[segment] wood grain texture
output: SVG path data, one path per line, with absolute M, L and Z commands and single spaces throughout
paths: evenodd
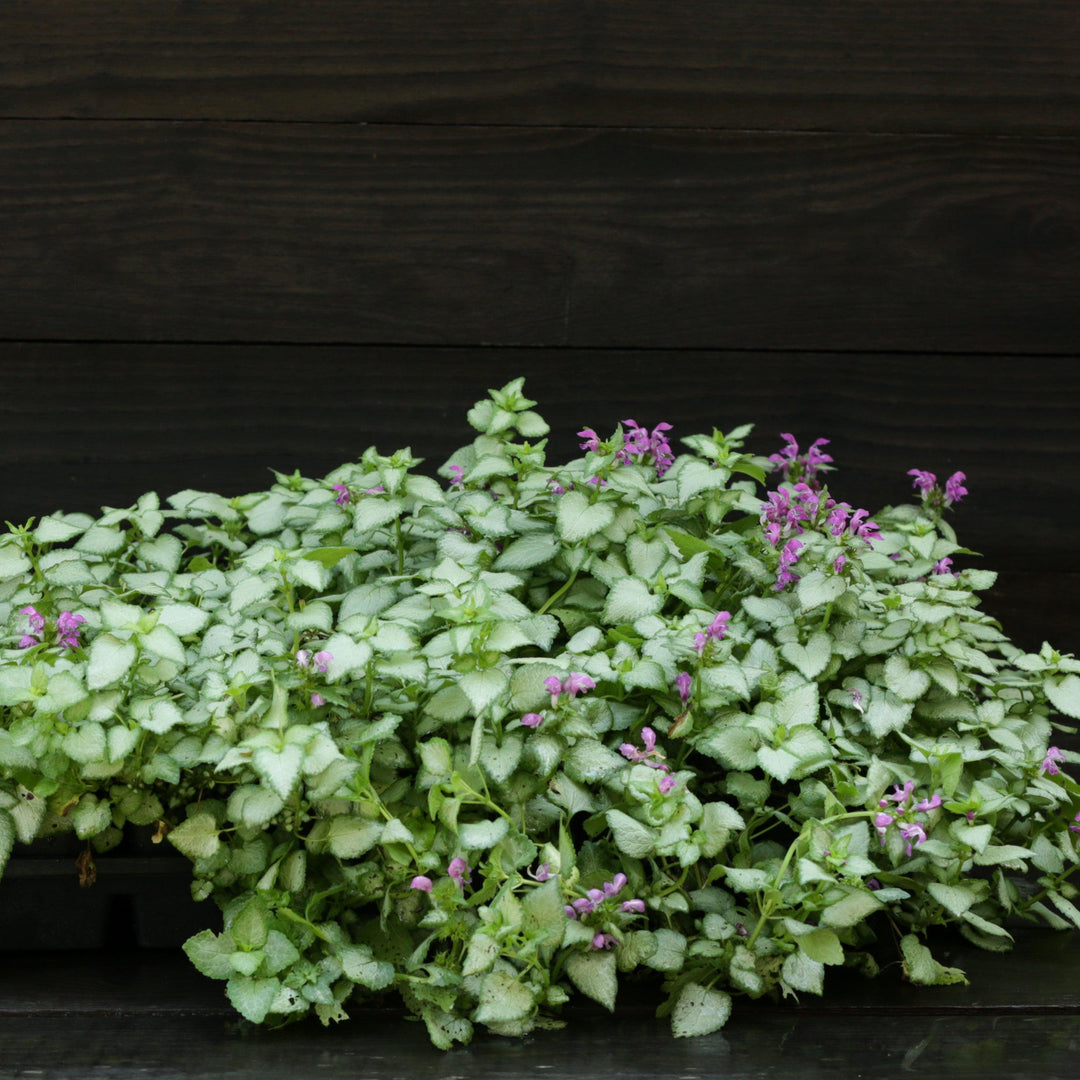
M 701 1039 L 673 1040 L 640 993 L 610 1016 L 587 1002 L 565 1009 L 566 1029 L 533 1034 L 525 1040 L 480 1037 L 469 1047 L 444 1054 L 430 1048 L 422 1030 L 393 1010 L 353 1007 L 353 1019 L 327 1030 L 308 1022 L 273 1033 L 230 1019 L 220 984 L 200 978 L 178 954 L 125 956 L 8 958 L 0 998 L 0 1075 L 126 1078 L 138 1074 L 178 1080 L 199 1077 L 233 1080 L 326 1076 L 384 1080 L 472 1077 L 578 1079 L 585 1073 L 600 1080 L 617 1077 L 829 1078 L 852 1075 L 895 1076 L 910 1070 L 959 1079 L 1070 1076 L 1080 1032 L 1080 1004 L 1058 976 L 1076 954 L 1076 935 L 1045 932 L 1022 936 L 1016 955 L 987 957 L 961 947 L 949 962 L 963 961 L 984 991 L 961 987 L 927 989 L 904 986 L 885 975 L 871 982 L 858 980 L 859 997 L 803 998 L 799 1005 L 740 1001 L 724 1031 Z
M 1073 497 L 1069 463 L 1080 459 L 1080 368 L 1066 359 L 1045 358 L 743 353 L 712 351 L 477 349 L 148 345 L 0 344 L 4 391 L 0 398 L 0 520 L 19 521 L 57 509 L 96 512 L 101 505 L 129 505 L 144 490 L 173 491 L 192 486 L 232 494 L 267 487 L 271 468 L 319 477 L 374 444 L 385 453 L 409 444 L 430 474 L 474 434 L 464 415 L 473 401 L 520 374 L 552 426 L 548 459 L 561 462 L 579 453 L 575 433 L 587 424 L 605 433 L 629 416 L 651 426 L 663 419 L 674 424 L 677 436 L 756 423 L 748 448 L 763 455 L 776 451 L 786 430 L 805 443 L 827 436 L 838 467 L 831 486 L 842 499 L 873 509 L 909 498 L 908 468 L 919 467 L 944 476 L 965 470 L 971 494 L 952 516 L 961 541 L 985 556 L 971 561 L 1003 572 L 985 606 L 1024 647 L 1036 648 L 1048 635 L 1059 648 L 1080 652 L 1080 633 L 1070 612 L 1080 606 L 1080 573 L 1074 561 L 1080 506 Z
M 431 0 L 398 3 L 270 0 L 90 0 L 74 6 L 59 0 L 21 0 L 5 5 L 0 43 L 0 116 L 307 120 L 459 124 L 626 125 L 803 130 L 967 131 L 1072 134 L 1080 118 L 1080 23 L 1073 0 L 840 0 L 824 5 L 806 0 L 694 0 L 671 6 L 640 0 L 464 0 L 451 6 Z
M 1076 353 L 1080 324 L 1075 297 L 1080 261 L 1080 143 L 1072 140 L 720 134 L 696 132 L 73 122 L 41 123 L 0 121 L 0 222 L 6 254 L 0 265 L 0 329 L 8 339 L 185 340 Z

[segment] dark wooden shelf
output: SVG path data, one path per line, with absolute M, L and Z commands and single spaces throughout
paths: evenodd
M 958 1079 L 1071 1076 L 1080 1026 L 1080 985 L 1060 978 L 1080 961 L 1080 934 L 1025 931 L 1011 956 L 982 954 L 963 943 L 938 948 L 941 959 L 967 969 L 971 987 L 919 988 L 899 983 L 894 972 L 868 982 L 854 976 L 829 980 L 827 997 L 780 1004 L 741 1001 L 723 1032 L 702 1039 L 676 1040 L 652 1014 L 653 1001 L 636 989 L 612 1017 L 591 1003 L 576 1003 L 565 1011 L 566 1029 L 513 1040 L 481 1036 L 470 1046 L 444 1054 L 429 1047 L 423 1028 L 393 1009 L 354 1006 L 351 1020 L 327 1030 L 309 1021 L 278 1031 L 258 1030 L 237 1019 L 225 1001 L 221 984 L 201 978 L 178 952 L 4 955 L 0 999 L 0 1076 L 101 1077 L 112 1080 L 131 1077 L 289 1080 L 310 1077 L 392 1080 L 423 1077 L 573 1080 L 623 1077 L 706 1078 L 896 1076 L 908 1069 Z

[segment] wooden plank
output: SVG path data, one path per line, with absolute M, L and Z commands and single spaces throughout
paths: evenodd
M 1080 461 L 1080 368 L 1066 360 L 977 357 L 530 349 L 464 349 L 0 343 L 4 390 L 0 398 L 0 424 L 7 435 L 0 453 L 0 520 L 19 521 L 57 509 L 96 512 L 101 505 L 129 505 L 142 491 L 197 487 L 229 493 L 264 489 L 272 480 L 268 468 L 319 477 L 374 443 L 385 453 L 409 444 L 430 473 L 474 434 L 464 418 L 470 404 L 519 374 L 551 425 L 549 460 L 566 460 L 579 452 L 575 433 L 587 424 L 606 434 L 628 416 L 648 425 L 671 421 L 677 436 L 754 422 L 749 448 L 762 455 L 776 451 L 786 430 L 805 443 L 827 436 L 838 467 L 831 487 L 840 498 L 871 509 L 906 500 L 911 490 L 906 470 L 916 466 L 944 476 L 965 470 L 971 494 L 952 516 L 962 542 L 985 556 L 966 562 L 1003 571 L 985 606 L 1020 644 L 1034 649 L 1049 635 L 1058 648 L 1080 653 L 1080 629 L 1068 613 L 1080 606 L 1080 573 L 1074 558 L 1080 506 L 1072 496 L 1070 462 Z
M 701 1039 L 674 1040 L 640 995 L 610 1016 L 588 1002 L 565 1009 L 566 1029 L 537 1032 L 524 1041 L 480 1036 L 468 1049 L 442 1054 L 429 1046 L 422 1030 L 393 1011 L 355 1005 L 352 1020 L 324 1030 L 312 1021 L 276 1031 L 255 1030 L 228 1017 L 221 985 L 202 980 L 181 960 L 144 954 L 133 962 L 110 953 L 76 962 L 42 958 L 39 966 L 6 966 L 0 1018 L 0 1074 L 119 1078 L 138 1072 L 182 1080 L 197 1077 L 276 1080 L 311 1075 L 381 1080 L 455 1076 L 580 1080 L 584 1061 L 590 1078 L 634 1077 L 833 1078 L 839 1075 L 898 1075 L 907 1069 L 964 1080 L 984 1080 L 989 1066 L 995 1077 L 1070 1076 L 1080 1027 L 1079 1007 L 1066 978 L 1075 954 L 1075 934 L 1053 936 L 1053 959 L 1031 966 L 1020 955 L 992 958 L 998 986 L 992 1006 L 960 1009 L 941 1000 L 971 993 L 963 988 L 909 988 L 886 978 L 860 984 L 863 1001 L 837 1005 L 804 997 L 798 1005 L 740 1001 L 724 1031 Z M 1009 1000 L 1013 986 L 1027 1003 L 1029 983 L 1038 1000 L 1018 1006 Z
M 38 123 L 0 122 L 0 221 L 6 245 L 0 268 L 0 327 L 5 338 L 397 343 L 1075 353 L 1080 326 L 1075 299 L 1080 261 L 1080 174 L 1075 140 L 713 134 L 700 132 L 72 122 Z
M 661 5 L 641 0 L 502 0 L 497 4 L 466 0 L 450 6 L 431 0 L 408 0 L 402 3 L 266 0 L 94 0 L 74 5 L 58 0 L 26 0 L 5 6 L 0 27 L 0 112 L 3 116 L 340 120 L 373 122 L 628 125 L 815 130 L 958 131 L 1072 134 L 1080 121 L 1080 25 L 1073 0 L 837 0 L 826 5 L 799 0 L 730 0 Z

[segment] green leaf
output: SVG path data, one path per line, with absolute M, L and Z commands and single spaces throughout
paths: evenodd
M 885 683 L 889 691 L 902 701 L 913 702 L 922 697 L 930 687 L 930 677 L 925 671 L 911 668 L 906 658 L 898 654 L 893 654 L 887 659 L 884 670 Z
M 491 820 L 458 825 L 458 839 L 462 848 L 469 850 L 487 850 L 499 843 L 507 835 L 509 824 L 505 818 L 500 817 Z
M 805 646 L 792 642 L 783 645 L 780 651 L 782 656 L 808 680 L 813 680 L 825 669 L 831 658 L 832 644 L 829 635 L 819 631 L 810 638 Z
M 174 603 L 165 605 L 159 610 L 159 616 L 158 625 L 166 627 L 179 637 L 200 633 L 205 627 L 210 617 L 210 613 L 190 603 Z
M 382 827 L 379 823 L 355 816 L 343 816 L 331 819 L 326 834 L 326 840 L 329 851 L 340 858 L 351 859 L 357 858 L 372 848 L 381 835 Z
M 76 835 L 81 839 L 89 839 L 105 831 L 112 823 L 112 806 L 107 800 L 99 800 L 92 794 L 86 794 L 80 799 L 79 803 L 72 813 L 72 818 Z
M 839 901 L 828 906 L 821 912 L 820 923 L 825 926 L 836 928 L 847 928 L 855 925 L 869 915 L 881 909 L 884 905 L 870 891 L 856 891 L 850 892 Z
M 807 934 L 797 937 L 797 943 L 800 949 L 811 959 L 826 965 L 842 965 L 844 961 L 844 953 L 839 939 L 834 932 L 826 927 L 820 927 Z
M 950 886 L 937 882 L 930 882 L 927 887 L 929 894 L 951 914 L 957 917 L 962 916 L 978 899 L 978 895 L 972 890 L 957 886 Z
M 130 642 L 121 641 L 110 633 L 103 633 L 95 637 L 90 647 L 86 673 L 87 686 L 92 690 L 99 689 L 116 684 L 129 671 L 137 656 L 136 646 Z
M 679 992 L 671 1016 L 672 1035 L 677 1038 L 706 1035 L 718 1030 L 725 1025 L 732 1011 L 732 998 L 725 992 L 706 988 L 695 982 L 691 982 L 684 985 Z
M 1068 899 L 1056 890 L 1049 890 L 1047 895 L 1053 904 L 1075 927 L 1080 928 L 1080 910 Z
M 262 577 L 256 576 L 248 576 L 234 585 L 229 600 L 229 610 L 235 614 L 249 613 L 269 602 L 275 591 L 275 583 Z
M 493 564 L 495 570 L 500 571 L 524 570 L 549 562 L 559 549 L 559 542 L 553 534 L 548 532 L 530 533 L 515 540 L 505 547 Z
M 230 1002 L 244 1018 L 254 1023 L 261 1023 L 266 1017 L 280 989 L 280 982 L 274 978 L 257 978 L 238 974 L 230 978 L 227 984 L 226 992 Z
M 307 550 L 302 557 L 307 560 L 314 561 L 329 569 L 333 567 L 345 557 L 357 551 L 356 547 L 338 546 L 336 547 L 323 547 Z
M 602 618 L 604 622 L 611 624 L 633 622 L 642 617 L 658 613 L 663 608 L 664 598 L 653 594 L 645 581 L 634 577 L 624 577 L 617 581 L 608 594 Z
M 165 533 L 152 540 L 143 542 L 137 545 L 135 552 L 137 557 L 151 566 L 171 574 L 176 572 L 179 566 L 183 548 L 182 542 L 175 536 Z
M 375 958 L 370 947 L 362 944 L 343 947 L 338 954 L 342 964 L 342 968 L 347 978 L 373 991 L 384 989 L 394 981 L 395 969 L 391 963 Z
M 287 936 L 277 929 L 270 929 L 262 949 L 264 957 L 262 971 L 267 975 L 272 976 L 290 966 L 300 959 L 300 953 Z
M 499 943 L 482 931 L 477 931 L 473 935 L 469 943 L 462 969 L 462 975 L 466 978 L 486 971 L 492 966 L 500 951 Z
M 227 805 L 227 812 L 230 820 L 249 827 L 256 828 L 265 825 L 283 808 L 284 801 L 279 795 L 265 787 L 253 784 L 247 784 L 236 788 L 230 796 Z
M 267 918 L 268 914 L 265 906 L 259 899 L 252 899 L 240 910 L 229 925 L 228 929 L 238 947 L 244 950 L 261 949 L 267 940 L 268 932 Z
M 586 496 L 577 490 L 571 490 L 558 497 L 556 524 L 560 538 L 567 543 L 574 543 L 587 538 L 603 530 L 614 521 L 614 511 L 609 503 L 599 503 L 591 504 Z
M 623 853 L 634 858 L 643 858 L 652 853 L 657 833 L 620 810 L 610 809 L 605 816 L 607 823 L 612 832 L 616 846 Z
M 493 971 L 486 976 L 481 984 L 478 996 L 478 1006 L 472 1018 L 477 1023 L 504 1023 L 529 1017 L 535 1010 L 536 1002 L 531 991 L 510 973 L 503 971 Z
M 945 967 L 934 959 L 929 949 L 920 943 L 913 933 L 902 938 L 900 942 L 905 975 L 910 982 L 920 985 L 949 985 L 959 983 L 967 985 L 968 981 L 963 971 L 957 968 Z
M 385 526 L 399 518 L 405 508 L 399 500 L 372 495 L 361 497 L 356 504 L 354 512 L 354 527 L 357 533 L 368 532 Z
M 904 702 L 889 691 L 883 692 L 874 686 L 870 703 L 864 715 L 865 722 L 875 736 L 881 738 L 893 731 L 901 730 L 912 716 L 913 706 L 910 702 Z
M 583 993 L 609 1010 L 614 1011 L 617 989 L 617 977 L 616 962 L 614 954 L 605 950 L 591 950 L 587 952 L 576 951 L 569 954 L 566 961 L 566 972 L 574 986 Z
M 235 944 L 229 933 L 217 934 L 207 928 L 187 940 L 182 946 L 183 950 L 197 970 L 204 975 L 213 979 L 230 979 L 234 972 L 229 958 L 235 950 Z
M 499 668 L 489 668 L 485 670 L 470 672 L 459 679 L 458 686 L 468 699 L 473 709 L 474 715 L 479 715 L 490 705 L 501 697 L 509 685 L 507 678 Z
M 814 570 L 801 578 L 796 588 L 796 594 L 803 612 L 807 612 L 836 600 L 847 589 L 845 579 L 837 575 L 827 576 L 820 570 Z
M 823 990 L 824 966 L 820 961 L 812 959 L 802 951 L 796 951 L 785 957 L 781 972 L 781 979 L 793 990 L 820 995 Z
M 299 777 L 304 756 L 302 748 L 296 745 L 287 744 L 278 751 L 264 746 L 256 749 L 252 757 L 252 766 L 261 779 L 283 800 L 287 800 L 292 793 Z
M 106 760 L 108 755 L 106 734 L 101 724 L 88 721 L 64 736 L 62 744 L 64 752 L 73 760 L 84 764 Z
M 219 829 L 213 816 L 207 812 L 199 812 L 186 820 L 168 833 L 169 840 L 179 851 L 191 859 L 208 858 L 214 855 L 220 847 Z
M 1061 713 L 1075 719 L 1080 719 L 1080 677 L 1075 674 L 1068 674 L 1062 678 L 1050 677 L 1044 681 L 1043 688 L 1050 703 Z

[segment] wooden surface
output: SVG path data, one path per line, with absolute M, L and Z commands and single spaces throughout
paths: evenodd
M 593 125 L 794 130 L 985 131 L 1073 135 L 1080 115 L 1080 32 L 1073 0 L 838 0 L 824 5 L 813 0 L 696 0 L 668 6 L 644 0 L 461 0 L 451 6 L 436 0 L 354 0 L 345 6 L 332 0 L 158 0 L 151 6 L 136 0 L 17 0 L 6 5 L 0 47 L 0 110 L 7 116 L 301 120 L 467 124 Z
M 1077 933 L 1019 932 L 1016 953 L 1006 958 L 983 954 L 961 943 L 939 946 L 940 958 L 969 972 L 971 987 L 917 988 L 898 982 L 894 970 L 871 982 L 830 971 L 828 999 L 804 997 L 797 1004 L 739 1001 L 727 1027 L 714 1036 L 676 1041 L 651 1013 L 657 998 L 645 988 L 634 988 L 612 1016 L 586 1002 L 565 1009 L 566 1029 L 538 1033 L 522 1040 L 480 1037 L 469 1047 L 443 1054 L 427 1045 L 423 1029 L 392 1009 L 354 1007 L 350 1021 L 325 1030 L 312 1021 L 274 1032 L 256 1030 L 230 1016 L 220 985 L 201 978 L 182 958 L 159 952 L 89 956 L 28 955 L 8 960 L 0 987 L 0 1076 L 95 1077 L 117 1080 L 128 1077 L 293 1080 L 309 1077 L 350 1077 L 362 1080 L 394 1080 L 419 1077 L 578 1080 L 582 1077 L 737 1078 L 896 1077 L 912 1072 L 955 1079 L 1072 1077 L 1080 1031 L 1080 988 L 1059 976 L 1080 961 Z
M 310 0 L 10 0 L 0 21 L 0 520 L 129 503 L 142 491 L 200 487 L 232 493 L 266 487 L 269 467 L 320 475 L 374 443 L 387 450 L 409 443 L 430 469 L 469 437 L 463 412 L 484 391 L 522 373 L 552 425 L 551 456 L 573 454 L 579 427 L 670 420 L 679 434 L 755 421 L 752 450 L 771 453 L 781 431 L 832 439 L 839 497 L 873 508 L 908 497 L 907 468 L 966 472 L 971 495 L 952 518 L 962 540 L 1003 573 L 985 603 L 1020 644 L 1080 651 L 1080 503 L 1072 490 L 1080 452 L 1080 7 L 1072 0 L 693 0 L 670 6 L 642 0 L 401 0 Z M 199 978 L 175 952 L 0 956 L 0 1077 L 482 1077 L 948 1077 L 1074 1077 L 1080 1036 L 1076 936 L 1027 937 L 1013 957 L 971 956 L 972 987 L 917 991 L 894 981 L 832 985 L 824 1002 L 741 1006 L 722 1035 L 674 1042 L 640 1002 L 612 1018 L 579 1006 L 567 1031 L 438 1054 L 397 1014 L 368 1010 L 340 1028 L 251 1032 L 230 1017 L 219 987 Z

